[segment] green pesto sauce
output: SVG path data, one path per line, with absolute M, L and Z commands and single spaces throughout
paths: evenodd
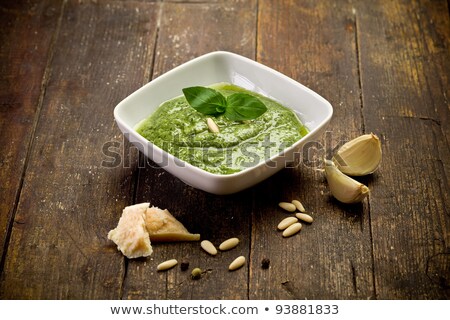
M 155 112 L 138 124 L 137 132 L 154 144 L 176 157 L 206 171 L 217 174 L 232 174 L 254 166 L 279 153 L 308 133 L 307 129 L 300 121 L 294 112 L 271 99 L 231 84 L 221 83 L 209 86 L 221 92 L 225 96 L 238 92 L 244 92 L 257 97 L 266 105 L 267 111 L 257 119 L 244 121 L 230 121 L 222 115 L 216 117 L 208 116 L 198 112 L 188 104 L 184 96 L 176 97 L 161 104 Z M 219 134 L 210 132 L 206 123 L 208 117 L 213 118 L 220 130 Z

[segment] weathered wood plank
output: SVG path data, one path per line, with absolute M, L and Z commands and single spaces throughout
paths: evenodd
M 379 299 L 444 299 L 450 297 L 450 226 L 448 184 L 449 164 L 449 86 L 450 62 L 449 51 L 450 27 L 447 1 L 381 1 L 367 2 L 361 1 L 357 6 L 358 36 L 360 47 L 363 96 L 363 112 L 367 131 L 379 132 L 383 139 L 384 160 L 381 169 L 375 176 L 377 187 L 372 190 L 370 202 L 373 239 L 376 292 Z
M 0 7 L 0 134 L 0 257 L 0 271 L 3 264 L 4 252 L 8 233 L 10 229 L 22 182 L 22 177 L 34 127 L 38 114 L 42 87 L 45 83 L 45 70 L 51 51 L 52 38 L 56 31 L 61 9 L 62 1 L 32 1 L 28 2 L 3 1 Z
M 132 201 L 134 186 L 133 174 L 137 159 L 127 168 L 122 161 L 115 165 L 104 163 L 112 159 L 105 156 L 105 145 L 116 140 L 118 133 L 112 114 L 114 106 L 127 95 L 143 84 L 151 63 L 156 30 L 158 4 L 134 2 L 111 2 L 103 1 L 89 2 L 67 1 L 51 67 L 51 75 L 43 102 L 41 113 L 18 207 L 0 288 L 2 298 L 64 299 L 97 299 L 120 298 L 124 269 L 124 260 L 111 242 L 106 239 L 107 232 L 116 225 L 122 209 Z
M 178 65 L 208 52 L 219 50 L 223 50 L 241 54 L 250 58 L 254 58 L 256 41 L 255 35 L 256 29 L 255 10 L 256 6 L 255 1 L 244 1 L 235 0 L 231 1 L 222 1 L 218 3 L 163 3 L 163 13 L 161 23 L 153 78 L 155 78 L 163 73 L 172 69 Z
M 311 88 L 329 100 L 334 107 L 334 115 L 327 132 L 320 141 L 305 147 L 302 160 L 294 169 L 287 169 L 258 186 L 255 192 L 255 204 L 252 224 L 253 228 L 250 288 L 250 299 L 366 299 L 374 296 L 370 234 L 369 213 L 367 205 L 343 206 L 331 198 L 321 172 L 316 171 L 320 158 L 327 153 L 329 157 L 335 147 L 363 132 L 360 110 L 358 67 L 355 36 L 355 22 L 351 4 L 344 1 L 271 1 L 261 0 L 259 4 L 257 60 L 284 73 Z M 276 229 L 278 222 L 288 215 L 276 205 L 281 201 L 289 201 L 299 198 L 316 219 L 312 225 L 305 224 L 300 234 L 285 240 Z M 263 257 L 271 259 L 271 267 L 268 271 L 260 268 Z
M 242 241 L 236 249 L 212 257 L 202 251 L 198 243 L 154 244 L 154 253 L 149 259 L 142 261 L 129 261 L 123 298 L 135 299 L 248 299 L 248 269 L 244 268 L 230 274 L 227 269 L 230 262 L 239 255 L 249 257 L 251 212 L 251 190 L 234 195 L 224 197 L 212 195 L 189 187 L 160 168 L 152 168 L 148 166 L 140 171 L 136 202 L 148 201 L 162 208 L 168 208 L 190 231 L 200 233 L 203 239 L 208 239 L 218 246 L 225 239 L 236 236 Z M 216 4 L 196 3 L 164 3 L 163 8 L 153 78 L 190 59 L 208 52 L 218 50 L 227 50 L 253 58 L 255 54 L 256 1 L 222 1 Z M 190 265 L 189 271 L 182 272 L 179 267 L 164 273 L 155 272 L 158 263 L 171 258 L 188 261 Z M 191 280 L 190 273 L 195 266 L 206 271 L 200 281 Z

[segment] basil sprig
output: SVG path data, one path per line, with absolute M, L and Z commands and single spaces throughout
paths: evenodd
M 216 116 L 224 113 L 224 116 L 230 120 L 235 121 L 250 120 L 255 119 L 267 111 L 267 107 L 257 98 L 249 94 L 243 93 L 235 93 L 225 97 L 219 92 L 211 88 L 196 86 L 182 89 L 182 90 L 187 101 L 195 110 L 206 115 L 212 115 Z

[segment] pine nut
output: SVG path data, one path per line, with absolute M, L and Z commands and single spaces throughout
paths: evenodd
M 289 237 L 297 233 L 301 230 L 302 226 L 302 224 L 297 222 L 291 225 L 286 229 L 282 232 L 283 237 Z
M 212 133 L 219 133 L 219 128 L 212 118 L 207 118 L 207 125 L 209 129 Z
M 300 201 L 298 200 L 292 200 L 292 204 L 294 204 L 297 209 L 301 212 L 306 212 L 305 208 L 304 207 Z
M 168 270 L 169 269 L 177 265 L 177 263 L 178 263 L 176 259 L 172 259 L 161 263 L 157 266 L 157 270 L 160 271 Z
M 299 219 L 308 223 L 312 223 L 313 222 L 313 218 L 309 215 L 305 213 L 298 213 L 297 212 L 296 217 Z
M 281 208 L 285 210 L 290 212 L 294 212 L 296 209 L 295 205 L 291 203 L 285 202 L 280 202 L 279 205 Z
M 212 255 L 216 255 L 217 254 L 217 250 L 213 244 L 209 241 L 207 240 L 203 240 L 200 245 L 206 252 Z
M 229 250 L 237 246 L 239 242 L 239 239 L 237 238 L 231 238 L 227 240 L 226 240 L 220 244 L 219 249 L 223 251 Z
M 291 225 L 299 221 L 298 220 L 296 217 L 288 217 L 284 219 L 279 223 L 277 228 L 280 230 L 284 230 L 285 229 Z
M 246 260 L 244 256 L 240 256 L 234 260 L 229 266 L 229 270 L 232 271 L 233 271 L 240 268 L 244 265 Z

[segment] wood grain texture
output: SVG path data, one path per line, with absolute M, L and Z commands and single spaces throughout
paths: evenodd
M 382 138 L 384 155 L 382 167 L 374 177 L 377 181 L 377 187 L 372 190 L 370 200 L 375 268 L 376 294 L 378 299 L 444 299 L 450 296 L 450 260 L 449 233 L 450 223 L 448 190 L 449 158 L 448 129 L 449 107 L 448 101 L 449 91 L 448 77 L 450 73 L 449 50 L 449 19 L 441 20 L 442 12 L 448 12 L 447 1 L 376 1 L 369 5 L 362 1 L 357 8 L 358 38 L 360 43 L 361 69 L 363 88 L 363 112 L 367 131 L 377 132 Z
M 132 201 L 134 185 L 132 164 L 128 169 L 120 163 L 114 166 L 105 166 L 104 146 L 115 139 L 117 131 L 112 114 L 114 106 L 128 94 L 143 84 L 150 63 L 155 39 L 157 4 L 97 1 L 93 2 L 67 1 L 51 66 L 51 73 L 34 139 L 29 162 L 18 207 L 0 288 L 2 298 L 67 299 L 96 299 L 119 298 L 124 274 L 124 259 L 118 254 L 114 245 L 106 239 L 107 232 L 115 226 L 123 208 Z
M 372 298 L 374 294 L 368 205 L 343 206 L 330 197 L 323 175 L 317 170 L 324 155 L 331 155 L 333 150 L 344 142 L 362 133 L 363 129 L 360 112 L 358 72 L 355 37 L 355 23 L 351 5 L 347 2 L 287 1 L 259 1 L 258 61 L 274 68 L 308 86 L 329 100 L 334 107 L 334 115 L 328 130 L 320 140 L 305 146 L 302 159 L 297 162 L 295 168 L 285 170 L 258 186 L 255 196 L 255 205 L 253 221 L 252 257 L 250 299 L 331 299 L 342 298 L 361 299 Z M 310 225 L 305 224 L 300 234 L 285 240 L 276 229 L 278 222 L 288 215 L 277 207 L 278 202 L 300 199 L 316 220 Z M 271 259 L 271 269 L 261 270 L 261 262 L 264 257 Z
M 22 177 L 26 163 L 26 158 L 40 108 L 40 99 L 46 82 L 45 69 L 50 57 L 50 53 L 61 10 L 62 1 L 31 1 L 25 2 L 3 1 L 0 7 L 0 105 L 0 179 L 1 183 L 0 188 L 0 271 L 4 261 L 4 250 L 13 219 L 18 197 L 21 189 Z
M 162 169 L 148 165 L 140 171 L 136 202 L 148 201 L 153 205 L 169 209 L 191 232 L 200 233 L 203 239 L 208 239 L 217 246 L 223 241 L 231 237 L 238 237 L 241 241 L 237 248 L 213 257 L 204 252 L 198 243 L 154 244 L 154 253 L 149 259 L 141 261 L 129 261 L 123 298 L 130 299 L 246 299 L 248 295 L 248 268 L 245 267 L 232 273 L 228 272 L 228 266 L 239 254 L 249 258 L 251 213 L 252 205 L 251 197 L 253 191 L 247 191 L 231 196 L 216 196 L 191 188 Z M 190 59 L 211 51 L 220 50 L 232 51 L 253 58 L 255 51 L 256 1 L 222 1 L 214 4 L 202 3 L 163 3 L 153 78 Z M 178 267 L 163 273 L 155 271 L 158 263 L 173 258 L 191 263 L 189 271 L 184 272 Z M 190 279 L 190 271 L 199 266 L 204 272 L 201 281 Z
M 155 78 L 179 65 L 203 54 L 214 51 L 221 50 L 233 52 L 252 58 L 255 56 L 256 36 L 256 4 L 254 0 L 248 1 L 235 0 L 231 1 L 222 1 L 215 3 L 184 3 L 162 3 L 163 9 L 161 17 L 160 30 L 154 70 L 152 77 Z

